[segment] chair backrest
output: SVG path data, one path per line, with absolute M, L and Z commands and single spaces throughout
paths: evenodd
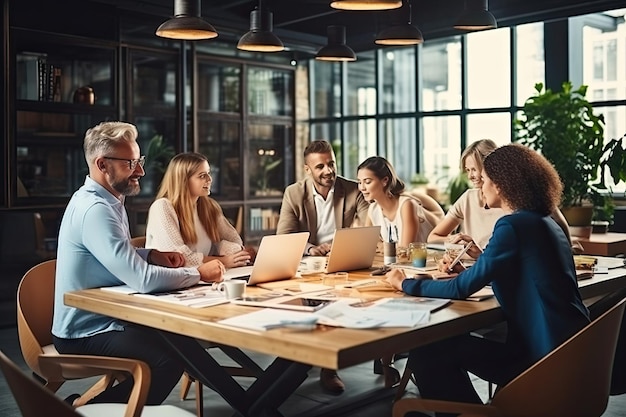
M 74 409 L 59 398 L 51 391 L 47 390 L 43 385 L 20 370 L 18 366 L 14 363 L 0 350 L 0 368 L 6 379 L 20 410 L 23 417 L 37 417 L 45 415 L 49 415 L 59 417 L 74 417 L 81 416 Z
M 626 303 L 625 298 L 611 308 L 513 380 L 496 393 L 491 402 L 506 417 L 552 417 L 556 416 L 581 417 L 601 416 L 607 407 L 613 362 L 618 334 Z
M 17 291 L 17 325 L 20 345 L 25 361 L 34 372 L 41 375 L 38 356 L 44 353 L 43 347 L 52 344 L 52 323 L 54 300 L 54 295 L 56 260 L 49 260 L 34 266 L 24 274 Z

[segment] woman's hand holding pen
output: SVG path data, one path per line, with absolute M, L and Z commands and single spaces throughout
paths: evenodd
M 223 277 L 225 270 L 225 266 L 219 259 L 214 259 L 204 263 L 197 268 L 200 273 L 202 281 L 209 282 L 219 282 L 223 281 Z

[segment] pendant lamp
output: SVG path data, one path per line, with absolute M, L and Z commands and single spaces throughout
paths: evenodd
M 218 34 L 213 26 L 204 20 L 200 14 L 200 0 L 174 0 L 174 16 L 159 26 L 156 31 L 156 35 L 161 37 L 174 39 L 189 40 L 198 40 L 216 38 Z
M 385 10 L 394 9 L 398 8 L 402 6 L 402 0 L 335 0 L 330 3 L 330 5 L 332 8 L 344 10 Z
M 318 51 L 315 57 L 316 60 L 327 61 L 356 61 L 356 54 L 350 47 L 346 45 L 346 30 L 345 26 L 333 25 L 327 26 L 327 35 L 328 39 L 327 44 Z
M 497 28 L 497 22 L 495 18 L 488 10 L 488 0 L 465 0 L 465 10 L 454 26 L 455 29 L 473 31 Z
M 262 1 L 259 0 L 259 6 L 250 13 L 250 31 L 243 35 L 240 39 L 237 45 L 237 49 L 257 52 L 277 52 L 285 49 L 281 40 L 272 32 L 273 24 L 273 14 L 262 7 Z
M 387 28 L 381 30 L 376 36 L 375 43 L 379 45 L 392 46 L 403 46 L 420 44 L 424 42 L 423 35 L 419 29 L 411 24 L 411 5 L 409 1 L 408 6 L 408 23 L 402 24 L 395 24 Z

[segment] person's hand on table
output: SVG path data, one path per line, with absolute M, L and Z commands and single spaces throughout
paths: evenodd
M 147 259 L 148 263 L 160 266 L 172 268 L 176 268 L 184 266 L 185 262 L 184 256 L 178 252 L 163 252 L 153 249 L 149 253 Z
M 200 273 L 202 281 L 209 282 L 219 282 L 223 281 L 223 276 L 225 271 L 225 267 L 223 263 L 218 259 L 214 259 L 204 263 L 197 268 Z
M 326 256 L 330 251 L 331 247 L 331 243 L 324 243 L 322 244 L 317 246 L 313 246 L 308 250 L 308 254 L 312 256 Z
M 385 274 L 386 280 L 394 289 L 398 291 L 402 291 L 402 283 L 406 278 L 405 271 L 400 268 L 391 268 L 391 270 Z
M 240 250 L 240 251 L 227 255 L 221 257 L 220 259 L 226 268 L 239 267 L 249 265 L 251 262 L 251 257 L 249 253 L 245 250 Z

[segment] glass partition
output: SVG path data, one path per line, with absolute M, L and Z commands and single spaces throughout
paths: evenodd
M 293 72 L 254 67 L 248 67 L 247 74 L 248 113 L 256 115 L 281 116 L 291 116 L 293 113 L 293 95 L 291 95 L 293 79 Z

